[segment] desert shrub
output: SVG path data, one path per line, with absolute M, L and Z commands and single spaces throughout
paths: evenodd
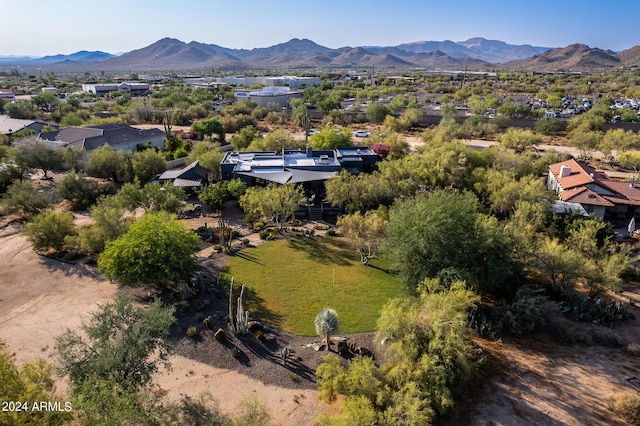
M 477 305 L 469 314 L 469 323 L 481 337 L 497 339 L 504 330 L 518 336 L 526 333 L 530 333 L 547 324 L 550 313 L 557 308 L 555 304 L 542 294 L 543 289 L 535 289 L 526 286 L 520 288 L 517 292 L 512 303 L 493 309 L 486 305 L 482 304 Z
M 197 322 L 201 322 L 203 321 L 205 317 L 204 313 L 200 312 L 197 312 L 194 317 L 194 321 Z
M 264 228 L 265 225 L 264 222 L 262 222 L 258 221 L 260 222 L 255 222 L 253 226 L 255 229 L 259 229 Z
M 637 426 L 640 425 L 640 396 L 635 393 L 627 393 L 629 392 L 617 395 L 611 405 L 614 412 L 621 417 L 631 425 Z
M 469 324 L 478 334 L 481 337 L 494 340 L 498 339 L 503 329 L 503 324 L 499 316 L 494 309 L 484 304 L 479 304 L 469 311 Z
M 505 329 L 516 335 L 533 332 L 537 328 L 546 325 L 550 313 L 556 309 L 556 305 L 548 300 L 548 298 L 542 294 L 543 289 L 534 289 L 527 286 L 523 286 L 518 290 L 514 299 L 513 303 L 508 306 L 503 315 L 503 322 Z
M 620 336 L 616 333 L 608 329 L 603 330 L 598 330 L 592 334 L 592 341 L 600 345 L 610 347 L 620 347 L 622 344 Z
M 0 200 L 0 207 L 2 207 L 3 213 L 21 212 L 23 215 L 28 216 L 34 215 L 44 210 L 50 205 L 52 201 L 47 195 L 40 191 L 29 181 L 23 181 L 16 180 L 10 185 Z
M 254 397 L 252 398 L 248 397 L 239 402 L 237 408 L 237 413 L 234 419 L 235 424 L 240 425 L 261 425 L 268 426 L 272 424 L 270 415 L 266 407 Z
M 26 225 L 26 228 L 23 232 L 35 250 L 45 250 L 52 249 L 59 251 L 63 248 L 66 237 L 75 233 L 75 226 L 73 223 L 73 217 L 70 212 L 58 213 L 49 210 L 35 216 L 32 221 Z
M 587 297 L 575 292 L 569 292 L 561 305 L 562 312 L 571 318 L 578 321 L 589 321 L 601 326 L 611 327 L 630 317 L 630 313 L 626 307 L 621 303 L 617 301 L 606 301 L 599 299 L 595 301 L 588 299 Z
M 246 246 L 248 246 L 250 244 L 250 240 L 248 238 L 244 238 L 242 241 L 242 244 Z
M 186 331 L 188 337 L 195 337 L 198 333 L 197 328 L 194 326 L 189 326 Z
M 259 235 L 261 239 L 266 240 L 272 240 L 276 238 L 277 236 L 277 230 L 272 228 L 270 229 L 264 229 L 259 232 Z
M 326 233 L 327 236 L 336 236 L 337 234 L 335 230 L 333 229 L 329 229 Z
M 630 355 L 636 357 L 640 357 L 640 345 L 635 343 L 629 343 L 625 348 L 625 352 Z

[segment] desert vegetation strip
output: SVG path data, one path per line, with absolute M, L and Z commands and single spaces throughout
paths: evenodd
M 397 278 L 388 271 L 385 259 L 373 259 L 369 266 L 362 266 L 358 254 L 337 238 L 326 237 L 322 239 L 310 239 L 306 238 L 274 241 L 243 251 L 228 260 L 224 272 L 228 277 L 235 276 L 236 282 L 246 285 L 249 290 L 246 300 L 251 316 L 264 321 L 269 325 L 300 335 L 308 336 L 315 335 L 314 318 L 321 309 L 330 307 L 336 310 L 341 319 L 342 326 L 339 332 L 348 333 L 374 331 L 381 309 L 388 300 L 405 294 L 405 288 Z

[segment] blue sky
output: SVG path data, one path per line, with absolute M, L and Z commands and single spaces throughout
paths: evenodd
M 307 38 L 330 48 L 347 46 L 390 45 L 425 40 L 445 40 L 462 41 L 472 37 L 501 40 L 513 44 L 529 44 L 548 47 L 562 47 L 575 43 L 619 51 L 640 44 L 640 0 L 534 0 L 435 1 L 429 0 L 321 0 L 311 1 L 289 0 L 127 0 L 112 0 L 99 2 L 92 0 L 3 0 L 0 4 L 0 56 L 13 55 L 39 56 L 71 53 L 81 50 L 99 50 L 111 53 L 120 53 L 144 47 L 164 37 L 171 37 L 186 42 L 194 41 L 234 48 L 265 47 L 295 38 Z

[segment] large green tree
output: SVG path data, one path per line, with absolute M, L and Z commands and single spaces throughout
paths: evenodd
M 14 155 L 17 163 L 25 168 L 42 170 L 44 179 L 48 179 L 47 172 L 61 168 L 63 161 L 63 151 L 52 147 L 42 142 L 29 142 L 16 148 Z
M 91 152 L 87 164 L 88 174 L 91 176 L 109 179 L 116 181 L 120 178 L 121 180 L 125 178 L 123 175 L 128 158 L 127 154 L 121 151 L 115 151 L 110 145 L 106 144 Z
M 134 176 L 142 183 L 146 183 L 148 182 L 157 175 L 163 172 L 167 169 L 167 162 L 161 154 L 152 149 L 147 149 L 133 154 L 131 160 Z
M 107 243 L 106 248 L 98 259 L 98 266 L 112 279 L 128 285 L 162 285 L 183 277 L 192 271 L 195 264 L 194 254 L 199 250 L 200 239 L 196 234 L 189 230 L 181 223 L 167 213 L 147 213 L 134 223 L 126 233 L 114 241 Z
M 477 198 L 471 193 L 446 190 L 437 190 L 429 194 L 418 196 L 395 205 L 391 209 L 385 245 L 393 264 L 407 285 L 414 290 L 423 279 L 452 274 L 483 290 L 499 294 L 504 291 L 510 274 L 510 246 L 499 224 L 492 218 L 479 213 Z
M 161 365 L 167 365 L 170 348 L 168 340 L 170 327 L 175 321 L 174 308 L 164 307 L 159 300 L 144 308 L 135 306 L 125 298 L 103 304 L 98 311 L 93 313 L 91 319 L 82 325 L 82 334 L 72 330 L 68 330 L 56 339 L 59 359 L 59 370 L 61 374 L 68 376 L 73 386 L 78 386 L 88 381 L 103 380 L 121 388 L 138 389 L 149 383 Z
M 70 379 L 71 400 L 76 414 L 82 424 L 167 424 L 168 407 L 164 406 L 158 398 L 151 395 L 147 388 L 154 374 L 163 366 L 168 366 L 168 357 L 170 353 L 169 328 L 174 321 L 173 308 L 163 307 L 158 300 L 146 308 L 135 306 L 123 297 L 101 306 L 81 328 L 81 332 L 69 330 L 56 338 L 58 357 L 58 372 Z
M 210 171 L 213 179 L 217 179 L 219 176 L 220 163 L 225 155 L 220 150 L 220 144 L 216 142 L 212 142 L 202 141 L 204 142 L 197 143 L 189 154 L 189 161 L 193 162 L 198 161 L 200 165 Z
M 328 150 L 339 147 L 351 146 L 351 132 L 345 128 L 339 128 L 331 126 L 326 126 L 323 130 L 318 133 L 311 135 L 309 144 L 315 149 L 322 150 Z
M 214 142 L 223 143 L 225 140 L 225 130 L 222 124 L 215 118 L 207 118 L 195 123 L 191 124 L 191 131 L 198 133 L 204 136 L 210 138 Z
M 281 229 L 284 223 L 293 216 L 305 199 L 303 191 L 301 186 L 292 184 L 278 185 L 273 183 L 265 187 L 250 187 L 246 191 L 240 198 L 240 205 L 246 213 L 254 214 L 267 220 L 275 222 L 276 226 Z

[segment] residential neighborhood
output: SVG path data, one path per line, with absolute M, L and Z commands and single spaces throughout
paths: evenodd
M 311 11 L 269 10 L 258 4 L 241 15 L 229 5 L 126 5 L 112 4 L 149 35 L 145 46 L 124 47 L 116 53 L 83 50 L 36 56 L 0 50 L 0 259 L 0 425 L 46 425 L 477 425 L 626 425 L 640 422 L 640 327 L 640 91 L 638 47 L 601 37 L 602 46 L 557 42 L 537 34 L 505 41 L 467 36 L 457 28 L 439 32 L 460 41 L 438 40 L 425 31 L 457 10 L 451 5 L 413 5 L 414 13 L 373 2 L 368 9 L 330 2 Z M 158 22 L 170 22 L 181 39 L 158 33 Z M 74 37 L 91 39 L 83 20 L 76 20 Z M 331 8 L 332 31 L 316 31 Z M 214 23 L 218 40 L 197 41 Z M 132 29 L 121 29 L 130 43 L 144 44 Z M 276 26 L 291 39 L 270 44 Z M 500 16 L 529 12 L 514 3 Z M 62 3 L 57 16 L 79 16 Z M 94 15 L 104 12 L 86 4 L 84 19 Z M 566 21 L 568 11 L 561 2 L 553 5 Z M 232 16 L 236 39 L 225 39 Z M 260 29 L 251 46 L 238 43 Z M 7 4 L 5 12 L 16 20 L 15 8 Z M 94 32 L 102 34 L 102 22 L 92 22 Z M 575 30 L 587 42 L 594 33 Z

